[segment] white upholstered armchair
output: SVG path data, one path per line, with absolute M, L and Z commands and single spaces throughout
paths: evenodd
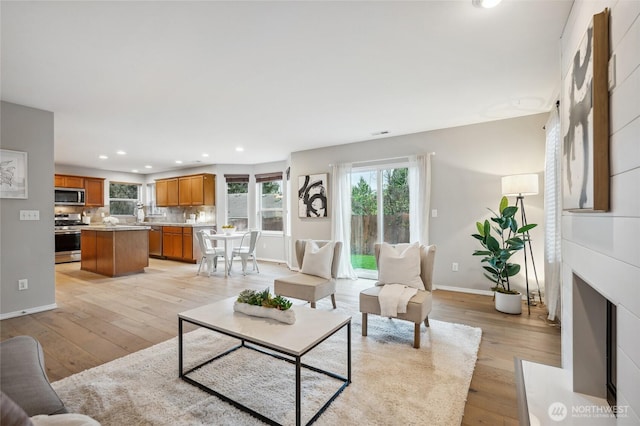
M 419 262 L 420 266 L 419 271 L 419 277 L 425 289 L 419 289 L 414 296 L 410 298 L 406 308 L 406 313 L 398 313 L 395 318 L 413 322 L 414 324 L 414 348 L 420 348 L 420 331 L 421 323 L 424 322 L 425 326 L 429 326 L 428 316 L 432 307 L 432 278 L 436 247 L 434 245 L 428 246 L 420 245 L 419 250 Z M 381 315 L 381 310 L 380 301 L 378 297 L 383 287 L 379 285 L 361 291 L 359 298 L 359 304 L 362 315 L 362 335 L 367 336 L 368 318 L 368 314 Z M 381 244 L 375 244 L 375 256 L 378 267 L 380 273 L 383 273 L 382 269 L 384 265 L 380 258 Z M 402 249 L 409 246 L 409 244 L 396 244 L 394 248 Z
M 316 308 L 316 302 L 324 297 L 331 296 L 333 308 L 336 308 L 335 292 L 336 288 L 336 280 L 342 246 L 342 242 L 336 242 L 324 240 L 297 240 L 294 244 L 300 272 L 279 278 L 274 281 L 274 292 L 278 295 L 309 301 L 312 308 Z

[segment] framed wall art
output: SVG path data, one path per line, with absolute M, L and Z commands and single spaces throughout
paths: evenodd
M 314 218 L 327 217 L 327 200 L 328 198 L 327 183 L 328 174 L 319 174 L 299 176 L 298 200 L 299 212 L 299 217 L 304 218 Z
M 14 151 L 10 150 L 0 149 L 0 198 L 28 199 L 28 160 L 26 152 Z
M 563 82 L 563 100 L 562 104 L 563 142 L 562 170 L 563 190 L 563 209 L 573 211 L 607 211 L 609 207 L 610 176 L 609 171 L 609 102 L 608 79 L 609 44 L 609 12 L 606 8 L 603 12 L 595 15 L 580 43 Z

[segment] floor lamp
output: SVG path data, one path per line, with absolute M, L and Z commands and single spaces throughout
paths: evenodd
M 516 207 L 518 207 L 521 213 L 521 227 L 528 224 L 525 210 L 524 199 L 525 195 L 537 195 L 539 191 L 538 186 L 538 174 L 521 174 L 502 177 L 502 194 L 505 196 L 516 196 Z M 527 299 L 528 313 L 530 314 L 531 299 L 529 293 L 529 281 L 527 248 L 529 253 L 530 258 L 537 286 L 540 304 L 542 301 L 536 267 L 531 245 L 531 239 L 528 231 L 525 232 L 526 238 L 524 252 L 525 275 Z

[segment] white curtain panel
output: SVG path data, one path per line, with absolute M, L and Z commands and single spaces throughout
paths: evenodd
M 545 276 L 545 300 L 548 310 L 548 320 L 559 318 L 561 305 L 560 299 L 561 295 L 561 216 L 562 212 L 561 197 L 561 148 L 560 121 L 557 109 L 553 109 L 546 124 L 545 183 L 544 193 L 545 249 L 545 260 L 544 264 Z
M 338 278 L 344 278 L 357 279 L 357 275 L 352 267 L 350 258 L 351 248 L 351 185 L 351 164 L 337 164 L 332 166 L 332 209 L 333 213 L 332 228 L 332 239 L 335 241 L 342 241 L 343 245 L 337 274 Z
M 425 245 L 429 245 L 429 220 L 431 185 L 431 154 L 410 156 L 409 159 L 409 171 L 408 176 L 409 180 L 410 202 L 410 241 L 415 242 L 417 241 Z

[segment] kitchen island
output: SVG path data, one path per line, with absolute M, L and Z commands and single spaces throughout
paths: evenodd
M 81 231 L 81 269 L 87 271 L 113 277 L 144 272 L 144 268 L 149 265 L 149 245 L 148 235 L 150 227 L 146 226 L 135 226 L 119 225 L 113 226 L 97 225 L 83 227 Z

